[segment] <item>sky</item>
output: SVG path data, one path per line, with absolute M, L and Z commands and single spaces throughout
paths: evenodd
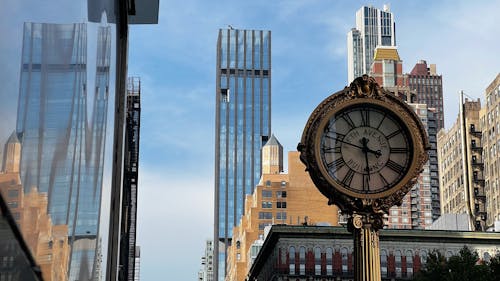
M 242 1 L 160 0 L 159 24 L 155 25 L 136 25 L 130 27 L 129 48 L 129 75 L 141 77 L 142 96 L 137 244 L 141 246 L 141 280 L 196 280 L 206 240 L 213 237 L 215 121 L 215 84 L 216 42 L 219 28 L 255 29 L 272 30 L 272 131 L 287 151 L 295 150 L 309 115 L 323 99 L 347 86 L 347 65 L 346 34 L 355 24 L 355 13 L 363 4 L 381 8 L 388 3 L 396 21 L 396 41 L 405 72 L 410 72 L 416 62 L 422 59 L 437 66 L 437 72 L 443 76 L 445 127 L 450 128 L 457 118 L 460 89 L 471 98 L 484 100 L 484 90 L 500 71 L 500 22 L 498 15 L 500 0 L 488 1 L 447 0 L 439 1 L 388 1 L 266 0 Z M 14 115 L 5 113 L 15 107 L 20 58 L 13 55 L 21 46 L 19 25 L 25 17 L 17 17 L 18 12 L 29 9 L 28 0 L 5 0 L 0 16 L 0 63 L 1 94 L 0 131 L 10 133 Z M 67 1 L 53 0 L 58 6 L 45 5 L 38 8 L 50 14 L 62 10 L 68 13 L 73 7 L 61 6 Z M 103 209 L 109 199 L 103 194 Z

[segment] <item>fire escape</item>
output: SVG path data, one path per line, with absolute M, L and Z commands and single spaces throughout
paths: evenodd
M 482 159 L 482 153 L 483 149 L 481 143 L 482 132 L 476 130 L 474 124 L 470 124 L 471 150 L 471 155 L 472 177 L 472 201 L 474 205 L 473 213 L 475 220 L 475 231 L 484 231 L 487 216 L 486 209 L 485 182 L 484 177 L 484 163 Z
M 135 272 L 136 242 L 136 228 L 137 198 L 138 171 L 139 151 L 140 112 L 140 81 L 139 77 L 129 77 L 127 86 L 126 107 L 125 134 L 125 143 L 124 170 L 121 215 L 122 221 L 120 229 L 119 272 L 118 280 L 124 280 L 133 281 Z

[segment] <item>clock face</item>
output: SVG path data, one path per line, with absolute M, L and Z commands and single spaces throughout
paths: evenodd
M 338 111 L 329 118 L 320 134 L 319 153 L 322 165 L 332 180 L 342 187 L 357 193 L 372 194 L 385 191 L 397 185 L 407 173 L 411 166 L 413 154 L 411 136 L 407 128 L 397 115 L 381 106 L 369 103 L 353 105 Z

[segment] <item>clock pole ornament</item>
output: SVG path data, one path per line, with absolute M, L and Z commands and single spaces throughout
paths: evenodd
M 408 105 L 388 91 L 380 87 L 372 77 L 365 75 L 354 80 L 349 87 L 330 96 L 318 105 L 311 115 L 305 127 L 298 149 L 301 153 L 300 158 L 320 192 L 328 198 L 328 204 L 336 204 L 349 218 L 349 228 L 355 237 L 356 280 L 380 280 L 380 260 L 378 246 L 378 230 L 383 227 L 383 214 L 387 214 L 390 207 L 400 204 L 405 194 L 413 187 L 428 157 L 426 152 L 429 147 L 427 136 L 423 125 L 418 117 Z

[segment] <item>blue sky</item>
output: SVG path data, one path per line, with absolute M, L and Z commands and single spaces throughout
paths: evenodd
M 205 241 L 213 235 L 214 146 L 215 132 L 215 81 L 216 41 L 219 28 L 262 29 L 272 31 L 272 131 L 283 145 L 285 151 L 295 150 L 308 116 L 323 99 L 347 85 L 346 34 L 355 24 L 355 12 L 363 5 L 371 5 L 380 8 L 387 2 L 395 16 L 397 43 L 405 72 L 409 71 L 420 58 L 437 65 L 437 72 L 443 75 L 445 122 L 447 129 L 453 124 L 458 113 L 458 90 L 464 90 L 467 95 L 484 100 L 484 90 L 500 71 L 500 39 L 499 0 L 489 1 L 446 0 L 442 1 L 384 1 L 270 0 L 243 1 L 160 0 L 159 25 L 139 25 L 130 27 L 129 74 L 142 77 L 142 105 L 138 226 L 138 243 L 141 247 L 141 280 L 194 280 L 197 276 Z M 42 21 L 46 19 L 34 16 L 19 16 L 20 13 L 41 13 L 53 15 L 59 10 L 58 16 L 64 18 L 66 14 L 78 14 L 85 20 L 81 7 L 63 6 L 68 1 L 52 0 L 52 5 L 39 6 L 36 0 L 6 0 L 0 11 L 0 60 L 3 66 L 0 70 L 2 104 L 0 104 L 0 138 L 11 133 L 15 115 L 5 113 L 16 107 L 20 58 L 17 54 L 21 45 L 20 27 L 23 20 Z M 103 198 L 104 206 L 109 200 L 105 194 Z
M 138 241 L 142 247 L 141 280 L 194 280 L 204 249 L 204 240 L 212 237 L 213 223 L 215 88 L 215 51 L 218 29 L 229 25 L 241 29 L 263 29 L 272 31 L 272 131 L 283 145 L 285 151 L 295 150 L 308 116 L 323 99 L 347 85 L 346 34 L 355 24 L 355 13 L 363 4 L 382 8 L 385 1 L 322 1 L 318 0 L 236 1 L 169 1 L 161 0 L 159 24 L 154 26 L 134 26 L 130 28 L 129 74 L 141 76 L 143 97 L 142 114 L 139 219 Z M 397 43 L 405 72 L 409 72 L 420 58 L 437 65 L 437 72 L 443 75 L 446 128 L 451 127 L 458 113 L 459 90 L 464 90 L 467 95 L 484 100 L 484 90 L 500 70 L 498 14 L 500 1 L 394 1 L 389 3 L 395 16 Z

